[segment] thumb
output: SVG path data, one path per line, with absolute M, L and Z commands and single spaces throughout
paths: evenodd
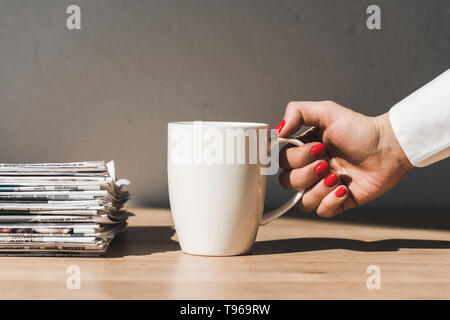
M 293 101 L 288 104 L 283 120 L 286 121 L 284 125 L 279 131 L 279 137 L 286 137 L 292 135 L 300 129 L 304 125 L 325 129 L 330 121 L 330 118 L 340 106 L 335 103 L 330 101 Z

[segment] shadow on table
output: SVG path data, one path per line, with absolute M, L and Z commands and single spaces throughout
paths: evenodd
M 322 223 L 340 223 L 360 225 L 374 225 L 399 228 L 409 228 L 435 230 L 450 230 L 450 208 L 435 208 L 431 209 L 423 208 L 372 208 L 361 207 L 352 209 L 332 218 L 322 218 L 313 213 L 307 213 L 301 212 L 297 209 L 290 210 L 284 217 L 293 218 L 303 220 L 311 220 L 318 221 Z
M 251 254 L 256 255 L 277 254 L 284 253 L 303 252 L 324 250 L 337 249 L 342 249 L 365 252 L 373 252 L 396 251 L 403 248 L 416 249 L 450 249 L 450 241 L 430 240 L 402 239 L 389 239 L 377 241 L 366 241 L 337 238 L 294 238 L 288 239 L 261 241 L 256 242 Z
M 169 226 L 128 226 L 126 231 L 116 236 L 116 237 L 112 242 L 107 252 L 104 256 L 106 258 L 115 258 L 127 256 L 149 255 L 154 253 L 180 250 L 179 243 L 171 239 L 175 235 L 175 230 Z

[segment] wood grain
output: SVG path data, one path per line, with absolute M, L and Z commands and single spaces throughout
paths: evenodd
M 399 223 L 392 225 L 352 223 L 349 219 L 328 220 L 311 218 L 304 214 L 282 218 L 260 229 L 256 244 L 251 254 L 237 257 L 203 257 L 187 255 L 180 252 L 168 209 L 130 209 L 137 215 L 130 219 L 130 227 L 114 241 L 105 257 L 97 258 L 26 258 L 0 257 L 0 298 L 7 299 L 223 299 L 450 299 L 450 242 L 448 230 L 412 227 L 406 228 Z M 70 265 L 78 265 L 81 270 L 81 290 L 69 290 L 66 286 L 67 275 L 66 268 Z M 368 290 L 366 284 L 368 276 L 366 270 L 369 265 L 378 265 L 381 269 L 381 290 Z M 424 210 L 415 220 L 426 220 L 429 213 Z

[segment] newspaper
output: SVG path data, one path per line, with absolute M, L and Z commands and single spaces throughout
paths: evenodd
M 131 183 L 125 179 L 116 180 L 114 162 L 90 161 L 86 162 L 12 164 L 0 164 L 0 255 L 29 256 L 97 256 L 105 253 L 116 234 L 124 230 L 128 219 L 132 214 L 124 210 L 123 206 L 130 197 L 129 192 L 124 188 Z
M 72 215 L 74 214 L 66 215 L 32 215 L 28 214 L 24 215 L 19 214 L 15 215 L 0 215 L 0 223 L 23 222 L 38 222 L 43 223 L 78 222 L 88 223 L 111 224 L 119 223 L 127 219 L 131 214 L 125 211 L 121 210 L 111 214 L 83 215 Z

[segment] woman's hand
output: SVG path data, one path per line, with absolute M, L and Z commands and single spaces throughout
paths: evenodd
M 321 217 L 331 217 L 343 211 L 366 203 L 382 195 L 394 186 L 412 167 L 393 133 L 387 113 L 378 117 L 368 117 L 330 101 L 314 102 L 301 101 L 303 102 L 290 102 L 287 107 L 283 121 L 276 127 L 280 137 L 287 137 L 293 134 L 303 125 L 314 127 L 299 137 L 306 144 L 301 147 L 285 146 L 280 154 L 280 165 L 284 170 L 280 175 L 280 182 L 285 188 L 299 190 L 307 188 L 299 204 L 299 208 L 303 211 L 316 211 Z

